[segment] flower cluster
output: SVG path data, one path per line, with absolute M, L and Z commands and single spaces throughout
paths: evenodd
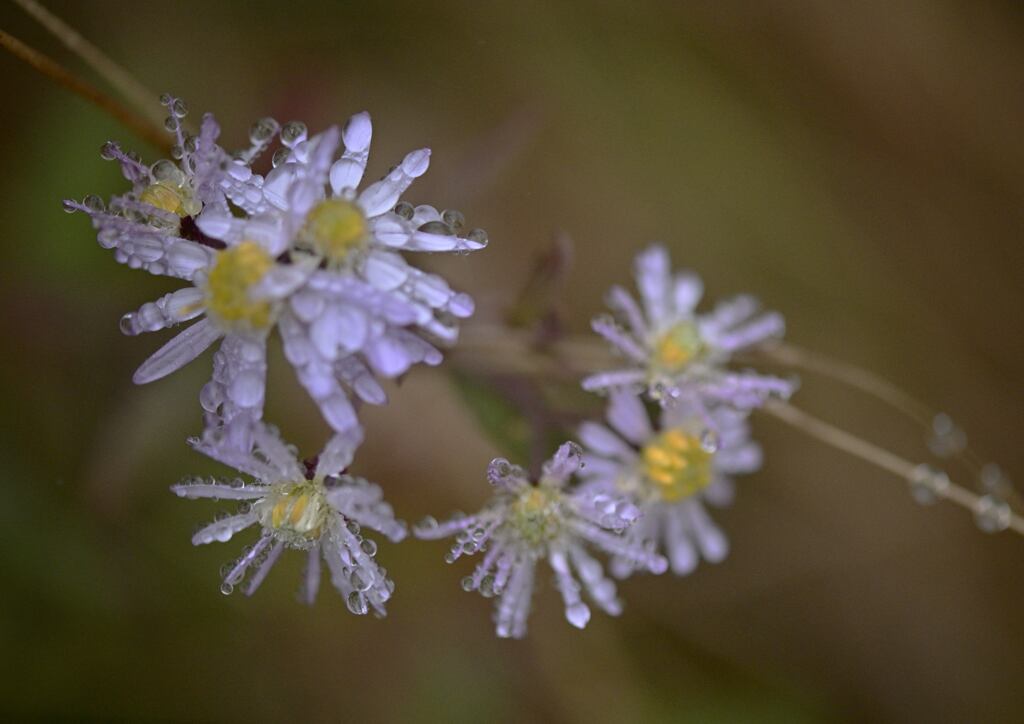
M 166 128 L 175 135 L 171 156 L 149 165 L 111 141 L 102 147 L 101 157 L 117 162 L 131 189 L 106 203 L 97 196 L 65 201 L 65 210 L 89 215 L 101 246 L 111 250 L 119 263 L 183 281 L 186 285 L 123 316 L 120 329 L 130 336 L 191 323 L 137 368 L 135 383 L 151 383 L 185 366 L 217 342 L 211 378 L 199 394 L 206 424 L 195 448 L 254 477 L 256 482 L 236 485 L 213 481 L 175 486 L 178 495 L 249 500 L 243 510 L 200 531 L 195 544 L 225 539 L 247 526 L 260 525 L 262 536 L 225 575 L 222 590 L 230 591 L 251 571 L 245 590 L 254 591 L 284 547 L 310 550 L 304 598 L 310 601 L 318 585 L 320 555 L 327 561 L 333 581 L 355 613 L 381 612 L 393 586 L 373 560 L 376 545 L 358 535 L 361 524 L 398 541 L 405 534 L 375 485 L 343 474 L 363 436 L 356 411 L 361 403 L 382 404 L 388 399 L 380 381 L 400 376 L 417 364 L 439 365 L 443 348 L 456 342 L 460 321 L 474 312 L 472 299 L 406 260 L 404 252 L 469 252 L 486 247 L 487 235 L 482 229 L 466 229 L 463 214 L 401 200 L 408 187 L 429 167 L 430 149 L 413 150 L 380 180 L 364 183 L 373 126 L 366 112 L 312 137 L 300 121 L 282 125 L 267 117 L 251 126 L 249 147 L 232 155 L 218 144 L 220 129 L 212 114 L 203 116 L 196 136 L 185 131 L 186 105 L 165 94 Z M 278 331 L 286 357 L 334 434 L 317 463 L 306 471 L 263 418 L 269 337 Z M 257 161 L 276 144 L 267 174 L 256 172 Z
M 755 316 L 758 304 L 750 297 L 739 297 L 702 316 L 694 313 L 703 288 L 693 273 L 671 274 L 666 250 L 656 245 L 638 255 L 635 269 L 644 309 L 624 290 L 615 286 L 608 297 L 611 305 L 623 318 L 626 328 L 607 316 L 595 320 L 594 329 L 628 357 L 630 367 L 591 375 L 582 382 L 584 389 L 608 394 L 607 425 L 587 421 L 576 431 L 586 450 L 573 443 L 565 443 L 534 483 L 523 469 L 498 458 L 492 463 L 487 476 L 497 490 L 490 503 L 474 516 L 458 516 L 442 524 L 431 518 L 413 529 L 418 538 L 457 537 L 446 559 L 451 564 L 463 554 L 486 551 L 474 573 L 463 579 L 463 588 L 499 598 L 494 619 L 499 637 L 523 637 L 538 561 L 547 560 L 564 603 L 566 620 L 581 629 L 590 619 L 590 610 L 580 597 L 581 586 L 601 609 L 614 616 L 623 610 L 614 586 L 587 547 L 609 556 L 611 573 L 622 579 L 636 571 L 692 573 L 701 558 L 714 563 L 726 558 L 729 542 L 709 516 L 704 503 L 719 506 L 732 502 L 735 474 L 754 472 L 761 464 L 761 448 L 750 440 L 749 411 L 773 395 L 788 397 L 794 389 L 791 382 L 750 372 L 734 372 L 727 367 L 731 354 L 782 334 L 783 320 L 776 312 Z
M 404 374 L 417 364 L 437 365 L 474 309 L 471 298 L 411 263 L 405 253 L 471 252 L 487 245 L 486 232 L 467 228 L 463 214 L 402 200 L 409 187 L 429 167 L 429 149 L 411 151 L 380 180 L 364 182 L 373 127 L 365 112 L 311 137 L 303 123 L 261 119 L 250 128 L 250 146 L 232 155 L 222 148 L 214 116 L 203 116 L 196 136 L 185 131 L 183 101 L 165 95 L 173 157 L 149 165 L 110 142 L 100 155 L 118 163 L 131 189 L 106 203 L 94 195 L 64 206 L 89 215 L 100 243 L 122 264 L 183 281 L 184 286 L 123 316 L 120 329 L 129 336 L 190 324 L 138 367 L 134 382 L 151 383 L 181 368 L 218 342 L 211 376 L 198 395 L 205 421 L 203 433 L 189 441 L 193 448 L 249 478 L 189 478 L 171 488 L 180 497 L 239 501 L 239 508 L 198 530 L 194 545 L 227 541 L 242 530 L 258 528 L 256 540 L 222 571 L 221 591 L 255 592 L 285 549 L 303 551 L 308 558 L 299 598 L 312 604 L 320 585 L 322 564 L 352 613 L 383 615 L 395 586 L 376 559 L 377 543 L 362 533 L 369 529 L 396 543 L 407 534 L 377 485 L 347 472 L 364 435 L 358 416 L 359 405 L 387 402 L 383 381 Z M 636 571 L 690 573 L 700 560 L 722 561 L 729 544 L 704 507 L 731 501 L 734 476 L 760 466 L 760 448 L 750 440 L 747 414 L 771 396 L 788 397 L 792 382 L 730 367 L 734 355 L 783 333 L 781 315 L 761 312 L 753 298 L 737 297 L 702 315 L 696 312 L 703 286 L 693 273 L 672 274 L 666 249 L 656 245 L 638 255 L 635 275 L 642 303 L 617 286 L 607 298 L 616 316 L 598 317 L 592 327 L 626 358 L 625 366 L 584 378 L 583 389 L 608 395 L 607 424 L 587 421 L 577 431 L 582 446 L 566 441 L 535 475 L 501 457 L 491 462 L 487 475 L 495 493 L 479 512 L 440 523 L 429 517 L 413 529 L 419 539 L 455 538 L 446 561 L 481 552 L 482 559 L 462 587 L 497 599 L 495 622 L 499 637 L 524 636 L 539 563 L 549 566 L 569 623 L 582 629 L 592 616 L 589 602 L 614 616 L 623 606 L 599 556 L 606 556 L 611 574 L 622 579 Z M 297 377 L 333 433 L 318 456 L 304 461 L 263 418 L 268 342 L 276 330 Z M 257 163 L 275 145 L 269 165 Z

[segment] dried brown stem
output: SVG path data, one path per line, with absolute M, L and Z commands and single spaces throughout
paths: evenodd
M 75 76 L 53 60 L 0 29 L 0 46 L 28 64 L 39 72 L 70 91 L 92 103 L 128 128 L 140 138 L 165 151 L 169 149 L 167 137 L 156 129 L 146 120 L 90 84 Z
M 105 80 L 154 125 L 158 127 L 162 124 L 163 113 L 157 103 L 157 95 L 146 88 L 128 72 L 64 21 L 35 0 L 12 0 L 52 34 Z

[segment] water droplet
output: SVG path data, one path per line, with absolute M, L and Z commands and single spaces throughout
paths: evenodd
M 287 148 L 279 148 L 274 153 L 272 157 L 272 164 L 275 168 L 287 161 L 291 150 Z
M 225 595 L 230 595 L 234 590 L 234 585 L 227 582 L 223 582 L 220 587 L 221 593 Z
M 1001 493 L 1009 485 L 1009 481 L 1004 472 L 999 465 L 992 463 L 987 463 L 981 468 L 979 479 L 985 491 L 989 493 Z
M 939 498 L 943 496 L 950 486 L 950 481 L 947 475 L 943 472 L 922 464 L 916 467 L 909 482 L 911 495 L 916 502 L 923 505 L 930 505 L 935 503 Z
M 372 585 L 372 579 L 368 580 L 361 576 L 358 571 L 353 571 L 349 578 L 351 584 L 357 591 L 364 592 L 370 589 Z
M 74 213 L 79 210 L 75 201 L 68 199 L 62 200 L 62 209 L 67 213 Z
M 135 315 L 132 313 L 126 313 L 120 318 L 119 325 L 120 331 L 125 335 L 132 336 L 136 334 L 134 323 L 134 319 Z
M 401 200 L 394 208 L 394 213 L 407 220 L 411 220 L 414 216 L 415 210 L 412 204 Z
M 574 626 L 581 629 L 585 627 L 589 621 L 591 615 L 589 607 L 584 602 L 576 602 L 568 607 L 565 612 L 567 620 Z
M 714 453 L 719 450 L 721 442 L 721 438 L 718 432 L 715 430 L 708 428 L 701 433 L 700 442 L 702 450 L 708 453 Z
M 83 204 L 92 211 L 99 212 L 104 210 L 105 206 L 104 201 L 97 195 L 91 194 L 84 197 Z
M 307 133 L 307 128 L 305 124 L 299 121 L 290 121 L 281 128 L 280 135 L 282 143 L 290 148 L 305 140 Z
M 460 211 L 453 209 L 447 209 L 442 212 L 442 221 L 455 231 L 458 232 L 465 226 L 465 217 Z
M 958 427 L 948 414 L 939 412 L 932 421 L 932 433 L 928 441 L 929 448 L 937 457 L 948 458 L 964 450 L 966 446 L 966 433 Z
M 436 529 L 439 524 L 437 520 L 432 516 L 426 516 L 418 523 L 416 527 L 423 530 L 429 530 Z
M 182 99 L 178 99 L 173 102 L 171 108 L 172 112 L 176 117 L 181 118 L 185 117 L 189 111 L 187 105 Z
M 165 92 L 160 95 L 159 100 L 160 104 L 164 106 L 168 106 L 172 104 L 173 100 L 174 100 L 170 93 Z
M 171 115 L 164 118 L 164 127 L 169 131 L 176 131 L 179 125 L 178 119 L 175 116 Z
M 371 557 L 375 556 L 377 549 L 377 544 L 372 540 L 368 539 L 364 539 L 360 544 L 361 548 L 365 554 Z
M 117 144 L 111 141 L 107 141 L 101 146 L 100 153 L 101 160 L 113 160 L 116 156 L 118 148 Z
M 495 578 L 491 575 L 486 575 L 481 581 L 479 588 L 480 593 L 487 598 L 494 596 L 498 592 L 495 586 Z
M 985 495 L 978 502 L 975 517 L 976 524 L 983 532 L 990 533 L 1001 532 L 1009 527 L 1012 516 L 1012 511 L 1006 502 L 992 495 Z
M 417 230 L 426 233 L 449 236 L 454 235 L 454 231 L 445 223 L 441 221 L 430 221 L 420 226 Z
M 178 185 L 185 180 L 182 173 L 175 163 L 167 159 L 160 159 L 151 166 L 150 172 L 154 180 L 169 182 Z
M 352 520 L 346 520 L 346 527 L 352 535 L 358 535 L 361 529 L 359 525 L 356 521 Z
M 368 609 L 366 598 L 360 591 L 354 591 L 348 595 L 346 603 L 349 610 L 354 614 L 359 615 L 363 615 L 367 613 Z
M 279 126 L 275 119 L 269 117 L 265 117 L 254 122 L 250 128 L 249 133 L 250 142 L 255 145 L 261 145 L 270 140 L 277 131 Z
M 469 592 L 475 589 L 473 578 L 472 576 L 467 576 L 462 578 L 460 584 L 463 590 Z

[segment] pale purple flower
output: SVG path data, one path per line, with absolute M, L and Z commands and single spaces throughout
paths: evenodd
M 396 543 L 406 535 L 405 523 L 395 520 L 391 506 L 383 501 L 380 487 L 363 479 L 344 474 L 360 441 L 358 429 L 333 437 L 315 461 L 299 462 L 293 450 L 282 442 L 275 430 L 261 425 L 253 428 L 254 448 L 246 454 L 233 447 L 218 447 L 199 440 L 191 441 L 196 449 L 254 479 L 250 481 L 193 478 L 171 487 L 178 496 L 191 499 L 206 498 L 244 501 L 236 513 L 218 519 L 196 532 L 192 539 L 194 545 L 228 541 L 239 531 L 258 526 L 260 536 L 236 561 L 225 568 L 221 590 L 229 594 L 239 585 L 247 596 L 255 592 L 285 549 L 301 550 L 306 556 L 306 567 L 300 590 L 300 598 L 311 605 L 321 584 L 321 559 L 326 562 L 331 582 L 344 598 L 351 613 L 366 614 L 371 608 L 379 617 L 385 614 L 384 604 L 393 594 L 394 584 L 376 561 L 377 544 L 361 534 L 362 527 L 374 530 Z
M 398 377 L 418 362 L 436 366 L 443 358 L 438 346 L 456 342 L 459 319 L 472 315 L 474 303 L 468 295 L 454 292 L 442 278 L 408 264 L 399 251 L 452 251 L 463 253 L 485 247 L 487 234 L 477 228 L 463 238 L 456 233 L 464 224 L 458 211 L 441 213 L 429 206 L 414 207 L 398 199 L 415 178 L 426 172 L 430 150 L 412 151 L 388 175 L 357 193 L 368 159 L 371 125 L 368 113 L 354 115 L 342 132 L 335 126 L 309 139 L 304 125 L 293 121 L 280 129 L 283 146 L 275 155 L 275 167 L 260 185 L 265 209 L 241 220 L 227 209 L 205 214 L 197 221 L 202 232 L 231 246 L 251 237 L 254 224 L 262 231 L 259 240 L 272 255 L 281 255 L 297 263 L 310 260 L 317 267 L 282 307 L 279 322 L 286 355 L 297 370 L 300 380 L 319 405 L 327 422 L 341 432 L 353 422 L 349 394 L 374 405 L 387 401 L 378 379 Z M 355 305 L 345 291 L 360 286 L 368 290 Z M 342 141 L 345 147 L 339 159 L 334 156 Z
M 455 535 L 455 542 L 445 559 L 449 564 L 464 554 L 485 553 L 475 572 L 461 581 L 465 591 L 477 590 L 486 597 L 498 596 L 495 615 L 496 630 L 499 637 L 522 638 L 526 632 L 538 562 L 545 559 L 554 573 L 554 582 L 564 602 L 566 620 L 581 629 L 590 621 L 590 608 L 581 598 L 581 590 L 585 590 L 593 602 L 610 615 L 617 615 L 623 610 L 613 582 L 604 575 L 601 563 L 586 550 L 588 546 L 658 574 L 667 568 L 667 560 L 621 534 L 639 515 L 637 508 L 624 497 L 596 489 L 585 490 L 568 486 L 571 479 L 580 470 L 582 450 L 574 443 L 565 443 L 545 466 L 538 482 L 532 482 L 524 469 L 497 458 L 489 465 L 488 480 L 497 489 L 491 502 L 475 515 L 459 516 L 441 524 L 429 517 L 414 528 L 414 534 L 421 539 L 436 539 Z
M 784 319 L 776 312 L 761 312 L 759 304 L 752 296 L 742 295 L 720 303 L 711 312 L 698 314 L 696 308 L 704 291 L 700 278 L 691 272 L 672 273 L 668 251 L 662 245 L 653 245 L 638 255 L 635 262 L 635 276 L 642 306 L 622 287 L 614 286 L 606 300 L 616 316 L 604 315 L 596 318 L 591 326 L 627 359 L 623 368 L 593 374 L 582 381 L 584 389 L 601 392 L 622 387 L 644 391 L 653 398 L 667 403 L 684 398 L 695 404 L 725 403 L 742 410 L 759 406 L 770 396 L 787 397 L 796 389 L 793 382 L 748 371 L 734 371 L 727 366 L 734 354 L 783 335 Z
M 578 434 L 586 448 L 585 465 L 580 474 L 586 488 L 628 495 L 641 510 L 641 519 L 624 534 L 636 543 L 654 542 L 667 557 L 675 574 L 684 575 L 695 569 L 701 558 L 712 563 L 722 561 L 728 553 L 728 539 L 709 516 L 704 504 L 720 506 L 730 503 L 734 493 L 733 475 L 757 471 L 762 459 L 760 446 L 751 440 L 747 413 L 722 405 L 707 410 L 684 400 L 660 409 L 655 423 L 641 399 L 628 389 L 611 392 L 606 415 L 608 426 L 593 422 L 583 423 Z M 612 559 L 612 571 L 621 578 L 638 568 L 627 556 Z
M 179 119 L 185 110 L 180 100 L 168 97 L 163 100 L 171 111 L 167 126 L 176 134 L 178 163 L 163 158 L 148 168 L 113 144 L 105 145 L 102 156 L 118 160 L 133 189 L 112 199 L 108 207 L 96 197 L 64 202 L 67 210 L 87 212 L 96 228 L 101 245 L 113 249 L 118 262 L 192 283 L 121 318 L 121 330 L 128 335 L 156 331 L 198 319 L 144 362 L 133 378 L 138 385 L 156 380 L 184 366 L 220 339 L 211 380 L 199 396 L 207 415 L 207 434 L 245 451 L 250 445 L 250 428 L 261 419 L 265 394 L 267 336 L 276 325 L 280 330 L 287 356 L 331 428 L 341 433 L 358 425 L 353 398 L 380 405 L 387 398 L 376 376 L 395 377 L 417 362 L 439 363 L 442 355 L 424 336 L 450 342 L 458 331 L 449 319 L 472 312 L 472 303 L 466 296 L 452 293 L 441 279 L 410 269 L 408 285 L 416 294 L 384 288 L 347 269 L 328 267 L 317 254 L 290 247 L 289 217 L 266 201 L 263 177 L 253 174 L 248 164 L 269 146 L 278 132 L 292 143 L 288 153 L 311 163 L 305 167 L 297 161 L 281 164 L 307 170 L 316 165 L 314 150 L 328 147 L 295 136 L 293 123 L 281 129 L 273 119 L 261 119 L 250 130 L 251 147 L 232 157 L 217 144 L 219 128 L 211 115 L 204 116 L 198 137 L 185 136 Z

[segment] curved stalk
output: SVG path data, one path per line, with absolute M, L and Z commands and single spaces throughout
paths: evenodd
M 105 94 L 97 88 L 75 76 L 53 60 L 0 29 L 0 46 L 61 86 L 90 102 L 128 128 L 139 137 L 160 149 L 169 150 L 167 138 L 142 117 Z

